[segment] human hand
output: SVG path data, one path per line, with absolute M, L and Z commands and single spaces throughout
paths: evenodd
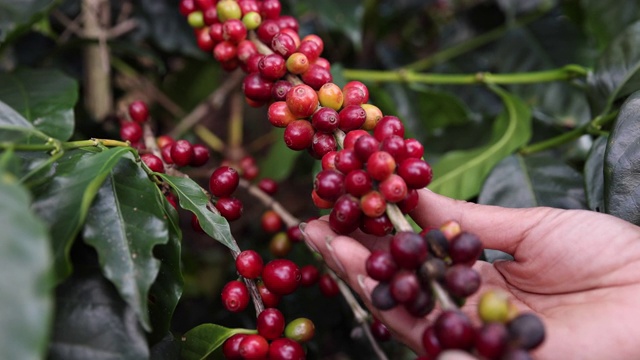
M 546 341 L 533 352 L 534 357 L 541 359 L 640 359 L 640 291 L 640 228 L 612 216 L 588 211 L 545 208 L 512 209 L 474 204 L 447 198 L 421 189 L 419 206 L 410 214 L 421 227 L 437 226 L 450 219 L 459 222 L 463 230 L 476 234 L 481 240 L 485 248 L 500 250 L 513 255 L 514 261 L 478 262 L 473 267 L 480 273 L 483 283 L 479 291 L 468 299 L 462 310 L 476 320 L 477 295 L 491 289 L 500 289 L 509 293 L 519 310 L 535 312 L 546 323 Z M 396 337 L 420 354 L 424 353 L 421 341 L 422 332 L 434 320 L 432 314 L 423 319 L 415 318 L 402 307 L 380 312 L 371 305 L 370 294 L 377 282 L 367 276 L 364 263 L 373 249 L 388 249 L 389 239 L 372 237 L 357 231 L 350 236 L 340 236 L 333 232 L 325 220 L 317 220 L 309 223 L 304 230 L 306 243 L 320 253 L 331 268 L 358 293 L 374 316 L 383 321 Z

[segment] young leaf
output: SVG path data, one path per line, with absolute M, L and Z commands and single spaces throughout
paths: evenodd
M 468 199 L 477 195 L 480 190 L 485 178 L 496 164 L 528 141 L 531 134 L 531 113 L 527 106 L 518 98 L 495 86 L 494 91 L 501 97 L 505 107 L 505 112 L 494 122 L 492 137 L 489 144 L 472 150 L 456 151 L 449 152 L 433 165 L 434 180 L 429 187 L 432 191 L 451 197 L 459 199 Z
M 49 327 L 53 313 L 52 291 L 53 283 L 51 275 L 52 257 L 49 238 L 45 224 L 33 214 L 29 207 L 31 200 L 29 193 L 19 184 L 15 176 L 7 171 L 6 166 L 9 161 L 5 158 L 9 153 L 5 151 L 0 168 L 0 203 L 2 207 L 0 214 L 0 274 L 0 283 L 3 289 L 0 293 L 0 307 L 5 310 L 0 311 L 0 358 L 33 360 L 45 358 L 49 333 Z
M 515 208 L 542 206 L 570 209 L 581 209 L 585 208 L 583 181 L 582 175 L 561 160 L 549 154 L 536 154 L 531 156 L 524 157 L 519 155 L 512 155 L 504 159 L 491 171 L 484 184 L 478 199 L 479 203 Z
M 53 328 L 51 342 L 47 359 L 54 360 L 76 360 L 149 359 L 149 351 L 144 331 L 139 324 L 134 310 L 129 307 L 120 297 L 110 282 L 97 273 L 83 275 L 75 274 L 58 287 L 56 294 L 56 315 Z
M 75 80 L 56 70 L 35 70 L 21 69 L 11 73 L 0 73 L 0 99 L 20 113 L 39 130 L 52 137 L 64 141 L 68 140 L 74 132 L 74 114 L 73 110 L 78 97 L 78 86 Z
M 69 260 L 69 251 L 73 242 L 85 219 L 89 208 L 100 187 L 112 169 L 122 156 L 131 150 L 131 148 L 121 147 L 115 147 L 98 153 L 81 150 L 71 151 L 56 162 L 56 176 L 50 181 L 35 189 L 36 198 L 33 204 L 33 209 L 49 226 L 53 241 L 52 245 L 55 259 L 54 274 L 56 281 L 61 281 L 71 273 L 71 264 Z
M 239 252 L 239 249 L 232 236 L 230 230 L 229 225 L 225 218 L 220 215 L 209 210 L 207 206 L 209 199 L 197 183 L 188 178 L 179 177 L 156 173 L 156 175 L 160 177 L 169 184 L 179 197 L 179 204 L 183 209 L 191 211 L 196 215 L 203 230 L 210 236 L 232 250 Z
M 584 170 L 585 190 L 588 208 L 594 211 L 604 211 L 604 163 L 605 153 L 608 137 L 606 136 L 601 136 L 595 140 L 590 151 L 585 163 Z
M 153 255 L 153 249 L 156 245 L 168 243 L 169 238 L 168 227 L 164 215 L 162 201 L 158 196 L 157 187 L 140 167 L 135 164 L 131 156 L 127 156 L 117 163 L 100 188 L 88 212 L 83 230 L 84 241 L 96 249 L 103 275 L 113 283 L 122 297 L 134 311 L 147 332 L 151 332 L 151 323 L 147 304 L 149 290 L 158 274 L 160 263 Z
M 640 141 L 640 123 L 638 119 L 640 115 L 640 90 L 631 95 L 622 106 L 615 124 L 610 134 L 605 155 L 604 184 L 605 192 L 604 196 L 605 210 L 608 213 L 626 220 L 640 226 Z
M 256 330 L 236 328 L 237 329 L 228 328 L 214 324 L 202 324 L 192 329 L 183 335 L 182 340 L 181 360 L 204 360 L 219 347 L 223 344 L 226 339 L 236 334 L 249 334 L 256 333 Z

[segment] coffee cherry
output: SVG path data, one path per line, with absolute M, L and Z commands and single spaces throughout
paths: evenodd
M 371 104 L 361 104 L 362 108 L 366 111 L 366 118 L 362 128 L 366 130 L 374 130 L 378 122 L 382 119 L 383 115 L 382 111 L 377 107 Z
M 418 293 L 420 290 L 420 285 L 415 272 L 405 271 L 398 271 L 392 278 L 389 283 L 391 295 L 397 303 L 412 303 L 417 297 Z
M 313 137 L 311 146 L 310 151 L 315 158 L 321 158 L 328 153 L 337 150 L 337 143 L 334 136 L 332 134 L 316 132 Z
M 162 136 L 158 136 L 156 140 L 157 146 L 162 149 L 165 145 L 172 144 L 174 141 L 175 140 L 171 137 L 167 135 L 160 135 Z
M 273 340 L 279 337 L 283 333 L 285 326 L 285 320 L 284 316 L 278 309 L 274 308 L 267 308 L 258 315 L 257 320 L 257 328 L 258 334 L 269 340 Z
M 324 69 L 330 74 L 331 70 L 331 64 L 326 58 L 320 57 L 313 62 L 313 65 L 315 65 Z
M 211 39 L 214 44 L 224 41 L 223 35 L 222 24 L 220 23 L 215 23 L 209 26 L 209 34 Z
M 269 101 L 271 98 L 271 93 L 273 82 L 269 81 L 265 79 L 257 72 L 248 75 L 244 77 L 243 84 L 243 91 L 246 97 L 252 100 L 257 101 Z
M 473 264 L 480 256 L 483 250 L 481 241 L 474 234 L 463 232 L 451 240 L 449 247 L 449 254 L 454 264 Z
M 311 340 L 315 334 L 315 327 L 314 323 L 310 320 L 306 318 L 297 318 L 288 323 L 285 328 L 285 337 L 296 341 L 299 343 L 307 342 Z
M 253 11 L 245 14 L 242 18 L 242 22 L 245 26 L 247 30 L 253 30 L 257 29 L 260 25 L 262 21 L 262 18 L 258 12 L 253 12 Z
M 275 211 L 271 210 L 266 210 L 263 214 L 261 218 L 261 226 L 264 232 L 271 234 L 278 232 L 282 227 L 283 223 L 281 217 Z
M 367 259 L 365 263 L 365 266 L 368 276 L 376 280 L 384 282 L 389 281 L 398 270 L 398 266 L 390 253 L 382 250 L 374 250 Z
M 315 190 L 312 190 L 311 197 L 314 204 L 318 209 L 331 209 L 333 206 L 334 202 L 326 200 L 320 197 Z
M 259 27 L 257 28 L 256 33 L 258 37 L 262 42 L 266 44 L 270 44 L 272 39 L 276 34 L 280 32 L 280 29 L 276 21 L 269 19 L 265 19 L 264 15 L 261 14 L 263 20 Z
M 216 8 L 219 20 L 223 23 L 231 19 L 240 19 L 242 14 L 240 7 L 236 1 L 232 0 L 222 0 L 217 3 Z
M 383 141 L 387 137 L 393 135 L 404 137 L 404 126 L 400 120 L 400 119 L 394 116 L 384 116 L 377 124 L 374 130 L 374 137 L 379 141 Z
M 225 63 L 231 61 L 236 58 L 237 54 L 237 46 L 233 42 L 229 41 L 223 41 L 217 44 L 216 44 L 213 50 L 213 54 L 215 59 L 221 63 Z
M 264 178 L 259 181 L 257 185 L 259 189 L 270 195 L 275 195 L 278 189 L 278 183 L 274 180 L 270 178 Z
M 239 42 L 237 46 L 237 57 L 242 63 L 246 63 L 248 59 L 259 53 L 256 46 L 252 41 L 246 39 Z
M 213 7 L 213 0 L 195 0 L 196 6 L 198 8 L 202 11 L 211 7 Z
M 212 174 L 209 181 L 209 189 L 212 195 L 219 197 L 228 197 L 237 189 L 239 182 L 239 175 L 235 168 L 227 166 L 221 166 L 216 169 Z
M 303 234 L 298 225 L 294 225 L 294 226 L 289 227 L 286 232 L 287 236 L 291 242 L 295 243 L 304 241 L 304 237 Z
M 149 154 L 142 154 L 140 157 L 141 159 L 150 170 L 154 172 L 163 173 L 164 171 L 164 165 L 161 159 L 156 156 L 152 154 L 148 153 Z
M 149 112 L 148 108 L 145 102 L 141 101 L 135 101 L 130 104 L 128 108 L 128 112 L 130 117 L 134 122 L 141 123 L 145 122 L 148 118 Z
M 194 0 L 181 0 L 179 5 L 179 9 L 180 13 L 184 16 L 188 16 L 191 13 L 197 10 Z
M 344 139 L 343 148 L 346 149 L 353 149 L 356 141 L 357 141 L 360 137 L 369 135 L 370 134 L 366 131 L 361 129 L 357 129 L 346 133 L 346 135 Z
M 310 122 L 306 120 L 295 120 L 287 125 L 285 129 L 284 135 L 284 139 L 285 143 L 290 149 L 300 151 L 298 150 L 303 150 L 311 146 L 313 141 L 313 137 L 315 132 Z
M 388 202 L 395 203 L 403 200 L 407 195 L 408 191 L 407 186 L 404 180 L 399 176 L 395 174 L 392 174 L 389 176 L 379 184 L 379 190 L 380 192 Z
M 272 96 L 274 101 L 278 101 L 279 102 L 281 101 L 285 103 L 287 93 L 290 91 L 293 86 L 289 81 L 285 80 L 280 80 L 276 81 L 272 88 Z
M 390 288 L 390 284 L 387 282 L 379 282 L 373 290 L 371 294 L 371 299 L 373 306 L 382 311 L 389 310 L 397 306 L 397 302 L 391 294 Z
M 335 156 L 337 155 L 337 151 L 331 151 L 327 153 L 322 157 L 321 164 L 322 170 L 336 170 L 335 165 Z
M 473 269 L 464 265 L 458 265 L 451 266 L 445 273 L 445 285 L 449 292 L 455 296 L 464 298 L 470 296 L 478 290 L 481 282 L 480 275 Z
M 236 269 L 240 275 L 248 279 L 255 279 L 261 275 L 263 267 L 263 259 L 256 251 L 252 250 L 244 250 L 236 257 L 235 262 Z
M 431 258 L 421 264 L 418 270 L 418 274 L 419 278 L 423 284 L 428 284 L 432 281 L 439 281 L 443 280 L 446 272 L 447 266 L 443 260 L 438 258 Z
M 397 203 L 398 208 L 400 209 L 403 214 L 407 214 L 414 210 L 417 206 L 419 201 L 419 196 L 418 192 L 414 189 L 408 189 L 407 195 L 404 199 Z
M 286 63 L 286 67 L 289 72 L 296 75 L 301 74 L 308 70 L 310 64 L 305 54 L 298 52 L 291 54 L 287 59 Z
M 301 43 L 298 48 L 297 51 L 304 54 L 308 59 L 310 63 L 315 62 L 319 57 L 322 51 L 322 49 L 315 41 L 307 40 L 302 39 Z M 337 111 L 339 109 L 333 108 Z
M 225 359 L 234 360 L 243 360 L 242 355 L 240 355 L 240 344 L 247 334 L 235 334 L 225 340 L 222 347 L 222 351 Z
M 398 175 L 403 178 L 409 188 L 418 189 L 426 187 L 431 182 L 433 174 L 430 165 L 421 159 L 409 158 L 401 162 L 398 168 Z
M 173 193 L 164 194 L 166 199 L 175 210 L 178 210 L 178 200 L 174 194 Z
M 421 318 L 429 314 L 435 307 L 435 300 L 432 294 L 430 289 L 420 288 L 414 301 L 404 304 L 405 309 L 412 315 L 417 318 Z
M 246 60 L 244 64 L 243 69 L 246 73 L 251 74 L 259 73 L 259 69 L 258 67 L 260 60 L 265 56 L 263 55 L 258 53 L 251 56 Z M 260 103 L 253 100 L 251 100 L 257 103 Z M 273 86 L 273 84 L 270 85 Z M 246 91 L 245 94 L 246 96 Z
M 316 110 L 319 104 L 317 92 L 309 86 L 304 84 L 300 84 L 293 87 L 288 93 L 286 97 L 286 102 L 294 116 L 300 119 L 310 117 Z
M 269 242 L 269 250 L 271 254 L 275 257 L 281 257 L 279 258 L 285 257 L 289 254 L 292 248 L 292 244 L 285 232 L 278 232 L 273 236 Z
M 243 211 L 243 207 L 242 203 L 239 199 L 235 198 L 219 198 L 215 204 L 216 208 L 224 218 L 228 221 L 232 221 L 237 220 L 241 216 Z
M 510 312 L 510 305 L 508 300 L 506 294 L 496 291 L 488 291 L 481 295 L 478 304 L 478 314 L 481 320 L 486 323 L 495 322 L 505 323 L 508 320 Z
M 340 110 L 342 107 L 344 99 L 342 91 L 335 83 L 326 83 L 318 90 L 318 94 L 320 105 L 326 108 L 329 108 L 335 111 Z
M 447 239 L 447 240 L 451 242 L 457 236 L 463 232 L 459 223 L 453 220 L 449 220 L 442 224 L 439 228 Z
M 362 82 L 356 81 L 350 81 L 343 87 L 344 101 L 344 106 L 355 105 L 359 105 L 363 104 L 367 102 L 369 98 L 369 94 L 368 89 Z
M 331 229 L 337 233 L 342 234 L 348 234 L 354 231 L 358 228 L 362 214 L 359 205 L 358 199 L 350 195 L 346 194 L 337 199 L 329 216 L 329 224 Z
M 468 317 L 459 311 L 451 310 L 444 310 L 439 316 L 434 324 L 434 330 L 437 338 L 443 349 L 467 349 L 472 346 L 475 338 L 475 331 L 471 322 Z
M 287 71 L 285 59 L 281 55 L 277 54 L 270 54 L 263 57 L 260 61 L 258 65 L 259 70 L 262 77 L 268 80 L 275 81 L 279 79 L 285 75 Z
M 380 150 L 388 152 L 393 157 L 399 165 L 406 157 L 406 149 L 404 140 L 402 137 L 395 135 L 390 135 L 381 141 L 380 146 Z
M 319 288 L 322 294 L 326 297 L 332 297 L 337 296 L 340 292 L 339 288 L 335 280 L 328 274 L 322 274 L 319 279 Z
M 275 53 L 280 55 L 285 58 L 289 58 L 296 50 L 297 46 L 294 40 L 291 36 L 284 32 L 283 32 L 281 27 L 281 31 L 273 37 L 270 44 L 272 49 Z M 302 54 L 301 55 L 306 57 L 306 55 Z
M 414 139 L 405 139 L 405 146 L 407 157 L 421 159 L 424 154 L 424 148 L 423 146 L 418 140 Z
M 194 28 L 194 29 L 198 29 L 204 26 L 203 12 L 199 11 L 193 11 L 195 12 L 191 12 L 187 17 L 187 20 L 190 26 Z
M 281 10 L 281 5 L 279 0 L 266 0 L 262 2 L 261 10 L 261 14 L 264 18 L 269 19 L 276 19 L 280 16 Z
M 344 149 L 337 152 L 334 162 L 335 162 L 336 169 L 344 174 L 348 174 L 353 171 L 361 169 L 363 165 L 361 161 L 357 158 L 353 149 Z
M 355 141 L 353 149 L 354 149 L 356 155 L 361 161 L 366 162 L 371 155 L 379 149 L 379 141 L 372 136 L 368 134 L 360 137 Z
M 370 328 L 371 332 L 376 340 L 380 342 L 385 342 L 390 340 L 391 338 L 391 334 L 387 327 L 381 322 L 376 318 L 374 318 L 372 322 L 370 324 Z
M 284 128 L 292 122 L 296 120 L 296 118 L 291 112 L 285 101 L 277 101 L 272 103 L 269 107 L 268 112 L 268 119 L 271 124 L 276 127 Z
M 406 269 L 415 269 L 427 258 L 427 247 L 425 242 L 420 235 L 409 231 L 405 231 L 401 232 L 398 232 L 392 239 L 390 243 L 390 252 L 393 258 L 398 265 Z
M 287 338 L 279 338 L 272 341 L 269 347 L 268 358 L 272 360 L 302 360 L 306 359 L 306 355 L 302 346 L 297 341 Z
M 195 167 L 199 167 L 205 165 L 208 161 L 210 157 L 210 153 L 206 146 L 199 144 L 194 144 L 193 147 L 193 156 L 189 165 Z
M 326 107 L 322 107 L 315 112 L 312 117 L 312 124 L 314 128 L 318 131 L 326 133 L 333 133 L 338 127 L 339 120 L 339 116 L 337 112 L 333 109 Z
M 172 144 L 171 151 L 171 158 L 176 165 L 181 167 L 186 166 L 190 164 L 194 153 L 192 144 L 186 140 L 178 140 Z
M 364 233 L 374 235 L 380 237 L 390 234 L 394 228 L 390 220 L 386 214 L 381 215 L 381 216 L 373 218 L 367 216 L 363 216 L 361 223 L 360 228 Z
M 313 285 L 319 281 L 320 275 L 319 271 L 317 267 L 313 265 L 307 265 L 300 268 L 301 274 L 301 278 L 300 285 L 304 287 L 308 287 Z
M 346 192 L 356 197 L 360 197 L 368 193 L 372 190 L 373 186 L 372 181 L 367 172 L 361 169 L 357 169 L 349 172 L 344 179 L 344 185 Z M 372 216 L 367 213 L 363 208 L 364 213 L 368 216 Z M 381 214 L 375 215 L 377 216 L 382 215 Z M 362 198 L 361 203 L 362 205 Z
M 132 143 L 136 143 L 141 140 L 143 133 L 141 126 L 135 122 L 130 122 L 122 122 L 120 130 L 120 136 L 122 140 L 131 142 Z
M 438 356 L 442 352 L 442 348 L 440 342 L 436 336 L 433 325 L 428 327 L 427 327 L 423 333 L 422 338 L 422 344 L 427 354 L 434 358 Z
M 290 260 L 284 259 L 275 259 L 266 264 L 263 269 L 262 278 L 266 287 L 272 292 L 279 295 L 286 295 L 295 291 L 300 281 L 301 275 L 298 266 Z
M 314 64 L 310 65 L 309 69 L 301 75 L 302 81 L 309 86 L 315 90 L 319 90 L 323 85 L 332 81 L 333 79 L 330 71 L 326 68 L 318 65 L 317 60 Z
M 261 299 L 266 308 L 272 307 L 276 307 L 280 302 L 281 296 L 276 294 L 272 292 L 265 286 L 263 282 L 259 281 L 257 284 L 258 291 L 260 295 Z
M 504 324 L 498 323 L 488 323 L 478 330 L 474 346 L 479 355 L 489 359 L 496 359 L 500 358 L 507 348 L 508 336 L 507 330 Z
M 448 255 L 449 247 L 449 243 L 443 232 L 437 229 L 432 229 L 427 232 L 424 236 L 429 248 L 429 251 L 434 255 L 442 259 L 446 258 Z
M 247 35 L 247 29 L 242 21 L 238 19 L 231 19 L 224 22 L 223 25 L 223 38 L 233 43 L 237 44 L 246 39 Z
M 343 108 L 339 113 L 339 123 L 338 127 L 342 130 L 346 132 L 353 130 L 360 129 L 364 123 L 366 119 L 366 111 L 359 105 L 348 105 Z
M 325 200 L 333 202 L 337 200 L 344 192 L 344 176 L 338 172 L 333 170 L 323 170 L 317 174 L 314 183 L 314 190 L 319 197 Z
M 509 322 L 507 326 L 510 341 L 522 349 L 529 350 L 537 347 L 544 341 L 545 335 L 544 325 L 538 316 L 532 313 L 522 313 Z
M 394 173 L 396 167 L 396 163 L 391 155 L 383 151 L 377 151 L 372 154 L 369 157 L 366 164 L 367 171 L 372 178 L 379 181 L 382 181 L 386 179 Z
M 378 192 L 374 190 L 361 197 L 360 202 L 360 206 L 364 214 L 369 217 L 374 218 L 378 217 L 385 213 L 387 203 L 383 195 Z
M 248 334 L 240 343 L 240 354 L 243 359 L 263 359 L 267 356 L 269 349 L 269 345 L 267 341 L 263 336 L 255 334 Z M 229 0 L 222 0 L 227 1 Z
M 244 282 L 238 280 L 234 280 L 229 282 L 223 287 L 222 292 L 222 301 L 225 307 L 228 311 L 235 312 L 240 312 L 244 310 L 249 303 L 249 292 Z

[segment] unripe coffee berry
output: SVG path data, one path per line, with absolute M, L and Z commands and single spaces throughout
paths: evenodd
M 308 342 L 314 337 L 315 333 L 315 327 L 314 323 L 310 320 L 306 318 L 297 318 L 288 323 L 285 328 L 285 337 L 294 340 L 300 343 Z
M 216 8 L 219 20 L 223 23 L 228 20 L 233 19 L 240 19 L 242 14 L 240 7 L 236 1 L 232 0 L 222 0 L 217 3 Z
M 344 99 L 342 91 L 335 83 L 326 83 L 318 90 L 318 94 L 320 105 L 324 107 L 330 108 L 336 111 L 342 109 Z

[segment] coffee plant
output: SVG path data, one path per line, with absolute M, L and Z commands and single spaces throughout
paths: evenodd
M 453 198 L 514 208 L 541 206 L 604 212 L 639 225 L 640 133 L 640 4 L 632 0 L 430 1 L 150 0 L 0 0 L 0 306 L 0 359 L 322 359 L 327 358 L 434 359 L 444 350 L 461 349 L 481 359 L 530 359 L 545 338 L 544 322 L 532 313 L 520 312 L 504 293 L 484 290 L 473 263 L 509 258 L 508 254 L 482 247 L 482 240 L 453 221 L 421 230 L 410 218 L 423 187 Z M 394 339 L 385 324 L 371 315 L 343 281 L 304 242 L 304 222 L 322 216 L 339 235 L 359 231 L 389 240 L 389 248 L 373 251 L 363 266 L 377 284 L 371 294 L 373 306 L 382 311 L 400 306 L 419 319 L 432 314 L 420 348 L 410 349 Z M 473 318 L 458 310 L 471 295 L 479 302 Z

